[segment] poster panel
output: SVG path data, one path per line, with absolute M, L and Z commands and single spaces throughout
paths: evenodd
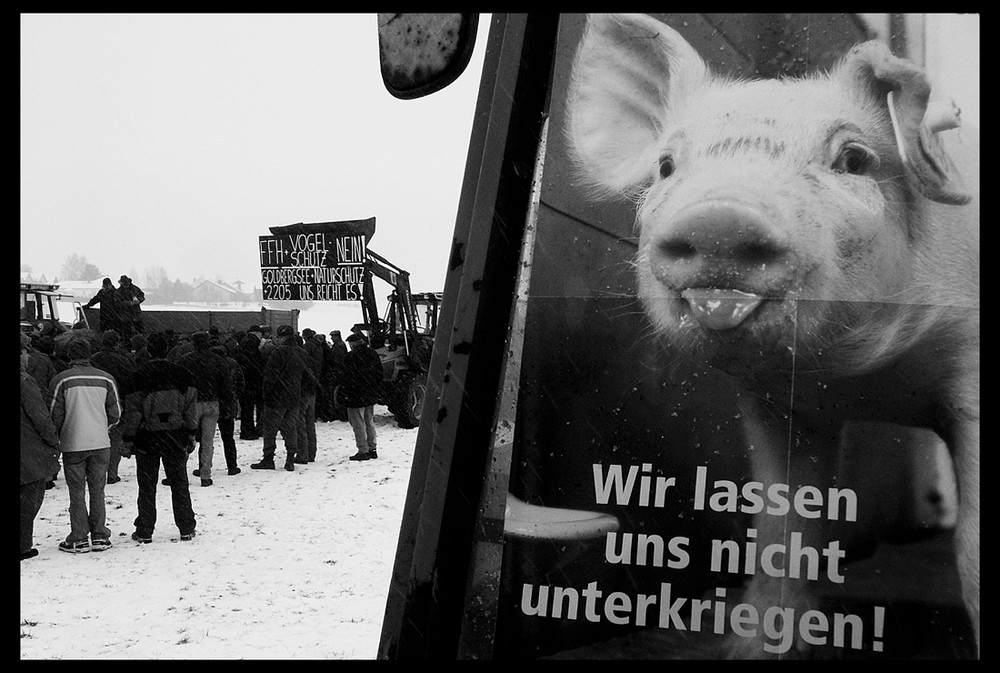
M 374 230 L 374 217 L 367 220 L 301 224 L 272 228 L 272 235 L 259 236 L 259 246 L 263 299 L 275 301 L 359 301 L 362 297 L 367 256 L 367 243 Z
M 469 614 L 494 610 L 496 626 L 490 651 L 493 658 L 974 658 L 976 646 L 956 563 L 957 490 L 948 451 L 913 401 L 929 368 L 916 365 L 845 377 L 832 353 L 866 325 L 939 320 L 966 328 L 978 320 L 978 291 L 926 305 L 872 299 L 879 293 L 858 291 L 857 300 L 829 299 L 802 290 L 792 299 L 748 297 L 756 269 L 779 285 L 793 263 L 822 254 L 826 232 L 819 225 L 812 234 L 763 234 L 782 217 L 802 217 L 810 198 L 836 199 L 818 188 L 800 197 L 767 162 L 790 160 L 803 136 L 785 89 L 767 89 L 734 107 L 724 82 L 716 92 L 719 110 L 688 111 L 683 133 L 654 141 L 638 173 L 654 175 L 653 187 L 629 174 L 628 149 L 670 126 L 644 130 L 631 112 L 647 113 L 648 68 L 663 67 L 649 50 L 623 57 L 613 87 L 578 81 L 583 93 L 569 102 L 568 91 L 586 20 L 581 14 L 561 18 L 543 172 L 525 267 L 531 271 L 518 305 L 524 322 L 515 344 L 522 350 L 503 391 L 516 390 L 516 416 L 496 430 L 510 436 L 510 461 L 495 469 L 509 471 L 509 494 L 498 579 L 479 567 Z M 853 15 L 688 15 L 653 15 L 676 32 L 674 55 L 700 54 L 713 72 L 736 77 L 768 78 L 805 75 L 832 68 L 853 44 L 871 37 L 870 26 Z M 681 233 L 648 247 L 642 232 L 672 198 L 714 203 L 690 216 Z M 708 188 L 683 175 L 669 188 L 656 185 L 698 152 L 716 160 Z M 667 299 L 658 289 L 683 271 L 703 275 L 696 291 Z M 569 130 L 570 104 L 600 102 L 615 99 L 611 118 L 581 115 Z M 698 84 L 694 61 L 664 73 L 688 96 Z M 852 248 L 844 240 L 834 254 L 868 265 L 880 239 Z M 656 35 L 647 24 L 606 28 L 614 45 L 637 41 L 614 36 Z M 612 168 L 581 174 L 571 157 L 591 151 Z M 747 113 L 754 132 L 735 136 L 724 120 Z M 762 186 L 752 207 L 732 204 L 745 196 L 740 179 Z M 858 343 L 857 358 L 877 357 L 871 339 Z M 589 66 L 597 72 L 618 57 L 607 50 Z M 587 150 L 586 143 L 600 145 L 612 126 L 618 142 Z M 836 334 L 841 342 L 817 345 L 816 334 Z M 682 111 L 682 100 L 670 98 L 667 109 Z M 828 321 L 851 327 L 824 333 Z M 843 123 L 818 140 L 828 143 Z M 904 233 L 892 240 L 912 246 Z

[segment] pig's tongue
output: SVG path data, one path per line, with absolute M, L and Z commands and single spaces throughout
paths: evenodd
M 694 319 L 705 328 L 713 330 L 725 330 L 734 328 L 750 315 L 763 300 L 762 296 L 731 289 L 692 288 L 682 291 L 681 295 L 690 305 Z

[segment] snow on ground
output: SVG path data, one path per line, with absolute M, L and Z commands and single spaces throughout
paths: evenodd
M 157 523 L 151 545 L 132 542 L 137 490 L 133 458 L 121 460 L 121 482 L 106 486 L 107 522 L 112 532 L 112 550 L 71 555 L 56 548 L 69 532 L 68 496 L 61 472 L 55 489 L 49 490 L 35 522 L 35 545 L 40 555 L 20 563 L 21 659 L 375 659 L 417 431 L 400 429 L 384 406 L 375 407 L 379 459 L 359 462 L 347 460 L 355 451 L 352 429 L 346 422 L 317 422 L 318 459 L 289 473 L 282 469 L 283 443 L 279 434 L 276 471 L 250 470 L 250 463 L 260 460 L 262 441 L 237 441 L 240 475 L 227 476 L 220 438 L 216 438 L 212 487 L 201 487 L 198 478 L 190 477 L 198 534 L 191 542 L 181 542 L 172 516 L 169 487 L 157 486 Z M 197 467 L 196 452 L 188 461 L 189 472 Z

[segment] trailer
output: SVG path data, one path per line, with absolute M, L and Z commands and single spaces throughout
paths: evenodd
M 217 328 L 220 333 L 229 333 L 240 330 L 245 330 L 252 325 L 258 325 L 275 333 L 278 327 L 287 324 L 297 331 L 298 325 L 299 309 L 278 309 L 262 306 L 258 308 L 244 307 L 225 307 L 198 305 L 172 304 L 143 306 L 141 311 L 142 331 L 149 332 L 170 330 L 179 335 L 190 334 L 197 331 L 207 331 L 211 328 Z M 84 307 L 83 311 L 88 325 L 94 326 L 99 325 L 100 308 Z

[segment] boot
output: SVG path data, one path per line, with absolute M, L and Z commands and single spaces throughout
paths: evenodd
M 260 462 L 251 464 L 251 469 L 266 469 L 273 470 L 275 469 L 275 465 L 273 457 L 263 457 Z
M 293 459 L 289 458 L 285 460 L 284 469 L 287 471 L 294 471 L 295 469 L 294 463 Z

